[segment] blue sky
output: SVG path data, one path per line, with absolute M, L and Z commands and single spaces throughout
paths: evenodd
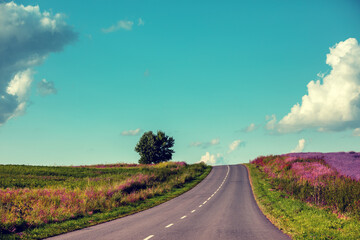
M 140 156 L 133 150 L 143 132 L 161 130 L 175 138 L 174 160 L 192 163 L 202 160 L 212 164 L 232 164 L 246 162 L 260 155 L 287 153 L 291 151 L 360 151 L 360 46 L 360 3 L 355 1 L 201 1 L 87 1 L 3 1 L 0 6 L 0 96 L 0 164 L 69 165 L 124 162 L 137 162 Z

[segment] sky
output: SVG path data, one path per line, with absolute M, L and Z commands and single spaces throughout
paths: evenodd
M 134 0 L 78 1 L 68 0 L 0 1 L 0 164 L 53 165 L 84 165 L 106 163 L 136 163 L 140 157 L 133 149 L 144 132 L 161 130 L 175 139 L 173 160 L 194 163 L 202 161 L 212 165 L 245 163 L 261 155 L 282 154 L 293 152 L 321 152 L 360 151 L 360 1 L 350 0 L 289 1 L 285 0 L 229 1 L 186 1 Z

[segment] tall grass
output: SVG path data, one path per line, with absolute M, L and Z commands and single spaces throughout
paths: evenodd
M 270 182 L 274 189 L 282 191 L 298 199 L 321 207 L 330 209 L 341 217 L 348 216 L 360 219 L 360 182 L 352 178 L 344 176 L 338 173 L 336 169 L 332 168 L 321 158 L 300 158 L 292 156 L 270 156 L 266 157 L 260 157 L 252 161 L 251 164 L 255 165 L 259 170 L 265 173 L 270 180 Z
M 52 223 L 63 222 L 68 220 L 81 218 L 97 213 L 110 211 L 118 207 L 137 203 L 168 192 L 174 188 L 178 188 L 202 174 L 207 166 L 203 164 L 187 165 L 183 163 L 173 163 L 169 162 L 155 165 L 124 165 L 106 165 L 71 167 L 50 167 L 18 166 L 4 165 L 0 166 L 0 174 L 6 172 L 1 175 L 0 190 L 0 233 L 5 234 L 18 232 Z

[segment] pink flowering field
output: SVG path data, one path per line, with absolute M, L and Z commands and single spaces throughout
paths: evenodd
M 335 213 L 342 215 L 354 216 L 360 220 L 360 181 L 359 177 L 360 165 L 356 156 L 360 156 L 358 153 L 351 152 L 349 153 L 333 153 L 329 154 L 307 153 L 294 153 L 277 156 L 269 156 L 259 157 L 251 162 L 256 168 L 265 173 L 274 189 L 281 191 L 297 199 L 331 210 Z
M 25 230 L 40 227 L 46 224 L 63 222 L 69 220 L 90 216 L 94 214 L 108 212 L 119 207 L 138 203 L 150 198 L 164 194 L 174 188 L 182 187 L 186 182 L 190 181 L 203 173 L 205 168 L 203 164 L 188 165 L 182 162 L 170 162 L 154 165 L 119 164 L 90 166 L 62 167 L 24 166 L 8 165 L 0 165 L 0 235 L 11 234 L 17 234 L 21 236 Z
M 360 181 L 360 153 L 353 152 L 345 152 L 323 153 L 316 153 L 318 152 L 310 153 L 294 153 L 286 154 L 287 156 L 291 156 L 301 158 L 311 158 L 322 159 L 330 166 L 338 171 L 341 175 L 350 177 Z

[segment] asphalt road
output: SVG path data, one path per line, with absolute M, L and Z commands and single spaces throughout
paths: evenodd
M 209 175 L 199 184 L 195 188 L 176 198 L 148 210 L 116 220 L 58 236 L 49 239 L 64 240 L 64 239 L 79 240 L 112 240 L 117 239 L 132 240 L 155 239 L 172 240 L 186 239 L 193 240 L 209 240 L 248 239 L 253 240 L 260 239 L 273 240 L 291 239 L 271 224 L 259 209 L 253 197 L 246 168 L 241 165 L 232 165 L 228 166 L 215 166 Z

